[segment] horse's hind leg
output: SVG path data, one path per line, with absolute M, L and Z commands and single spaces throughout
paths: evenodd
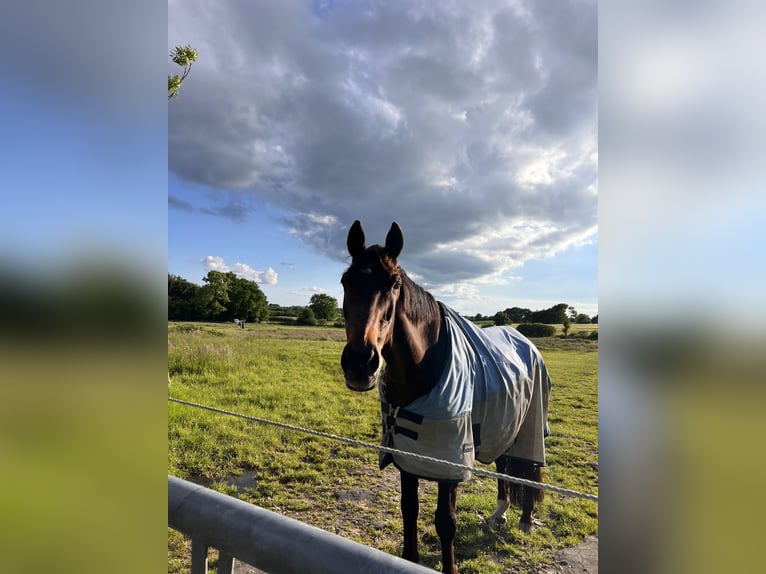
M 505 514 L 510 505 L 509 496 L 509 482 L 498 478 L 498 487 L 497 506 L 495 511 L 489 519 L 489 526 L 496 529 L 505 524 L 507 520 Z M 495 462 L 498 473 L 504 474 L 508 474 L 508 468 L 509 458 L 502 454 Z
M 521 530 L 527 533 L 531 531 L 532 525 L 532 515 L 534 508 L 536 502 L 542 502 L 544 495 L 544 491 L 540 489 L 515 483 L 511 483 L 510 490 L 510 496 L 512 501 L 521 506 L 521 516 L 519 526 Z M 542 482 L 542 467 L 531 462 L 516 460 L 510 462 L 509 474 L 521 478 L 538 482 Z
M 417 563 L 420 561 L 418 549 L 417 526 L 417 520 L 419 511 L 418 488 L 418 478 L 407 473 L 401 472 L 401 509 L 403 521 L 403 546 L 402 557 L 407 560 Z

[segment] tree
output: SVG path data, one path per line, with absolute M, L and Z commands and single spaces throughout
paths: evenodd
M 174 50 L 170 55 L 172 61 L 183 68 L 183 75 L 168 75 L 168 99 L 178 97 L 180 89 L 184 80 L 188 75 L 192 65 L 197 59 L 198 55 L 196 50 L 188 45 L 184 47 L 178 46 Z
M 309 307 L 305 307 L 300 312 L 296 321 L 298 324 L 305 325 L 316 325 L 318 323 L 313 310 Z
M 265 296 L 256 283 L 246 279 L 238 277 L 232 272 L 223 272 L 211 270 L 203 280 L 207 283 L 199 291 L 197 299 L 197 309 L 201 319 L 213 321 L 231 321 L 236 318 L 252 322 L 259 322 L 268 318 L 269 313 L 268 302 Z
M 507 314 L 509 318 L 511 323 L 522 323 L 526 322 L 531 312 L 530 310 L 526 308 L 513 307 L 505 309 L 505 313 Z
M 238 318 L 253 322 L 259 322 L 269 317 L 269 310 L 268 303 L 264 294 L 255 282 L 235 276 L 233 273 L 229 272 L 227 276 L 229 284 L 229 291 L 230 303 L 227 309 L 227 320 L 233 320 L 233 318 Z
M 591 323 L 591 319 L 587 314 L 581 313 L 576 316 L 576 317 L 574 321 L 578 324 L 587 324 Z
M 567 337 L 571 324 L 570 318 L 567 316 L 565 316 L 563 321 L 562 324 L 563 329 L 564 337 Z
M 596 315 L 591 318 L 591 323 L 594 324 L 598 324 L 598 315 Z
M 174 320 L 189 321 L 196 319 L 195 304 L 200 286 L 190 282 L 177 275 L 168 274 L 168 320 Z
M 531 312 L 527 320 L 529 322 L 536 322 L 548 324 L 563 324 L 567 309 L 569 308 L 569 305 L 565 303 L 561 303 L 544 310 Z
M 200 288 L 196 301 L 196 307 L 199 319 L 213 321 L 222 321 L 227 320 L 226 314 L 227 310 L 227 306 L 230 302 L 229 293 L 229 288 L 226 274 L 218 271 L 209 271 L 207 275 L 203 280 L 206 284 Z
M 508 315 L 505 311 L 498 311 L 492 318 L 494 323 L 499 326 L 506 325 L 511 323 L 510 317 Z
M 326 294 L 320 294 L 322 293 L 312 295 L 309 306 L 317 320 L 325 322 L 334 321 L 338 314 L 338 303 L 336 299 Z

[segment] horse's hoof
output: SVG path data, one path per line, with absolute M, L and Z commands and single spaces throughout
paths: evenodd
M 506 501 L 498 500 L 497 507 L 495 511 L 491 516 L 488 522 L 489 526 L 493 529 L 497 529 L 501 526 L 507 523 L 507 519 L 505 514 L 510 504 Z
M 519 528 L 525 533 L 530 533 L 532 529 L 532 524 L 530 523 L 525 522 L 521 521 L 519 524 Z
M 508 521 L 505 515 L 492 515 L 489 520 L 489 524 L 490 528 L 494 529 L 498 529 Z

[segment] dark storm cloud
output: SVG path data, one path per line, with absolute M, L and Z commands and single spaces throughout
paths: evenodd
M 486 277 L 592 239 L 595 235 L 597 195 L 596 37 L 596 2 L 355 3 L 265 3 L 196 1 L 170 4 L 169 45 L 191 43 L 201 54 L 182 96 L 169 109 L 169 166 L 181 179 L 230 193 L 255 194 L 290 214 L 282 223 L 307 245 L 338 260 L 345 258 L 345 235 L 352 220 L 360 219 L 368 231 L 369 243 L 382 243 L 391 221 L 399 221 L 405 231 L 408 266 L 432 283 Z M 237 201 L 231 199 L 219 215 L 242 220 Z
M 197 211 L 197 208 L 191 203 L 172 195 L 168 195 L 168 204 L 169 208 L 175 209 L 181 211 L 185 211 L 190 212 Z

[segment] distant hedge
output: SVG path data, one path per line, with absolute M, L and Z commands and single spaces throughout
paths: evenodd
M 552 325 L 540 323 L 523 323 L 517 326 L 517 330 L 527 337 L 549 337 L 554 335 L 556 330 L 554 326 Z
M 296 323 L 300 325 L 304 325 L 315 326 L 319 323 L 312 309 L 308 307 L 301 310 L 297 318 Z

